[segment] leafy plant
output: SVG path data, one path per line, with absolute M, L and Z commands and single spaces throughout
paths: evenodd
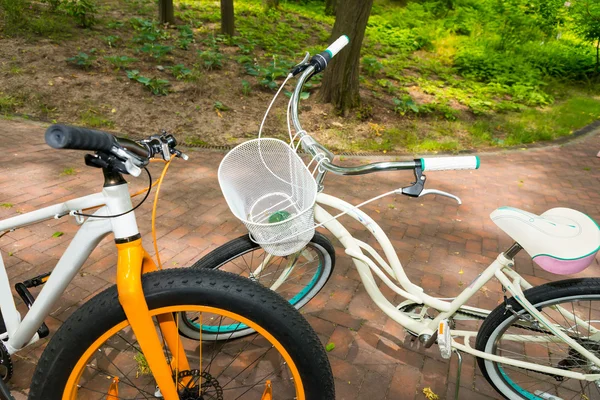
M 127 76 L 129 79 L 137 81 L 143 85 L 155 95 L 168 95 L 169 80 L 159 79 L 155 77 L 151 78 L 145 77 L 140 75 L 138 70 L 130 70 L 126 72 Z
M 394 111 L 400 115 L 404 115 L 410 111 L 414 113 L 419 113 L 419 108 L 410 95 L 406 95 L 401 98 L 402 99 L 396 98 L 393 99 L 394 107 Z
M 102 38 L 105 43 L 111 48 L 116 47 L 117 43 L 121 42 L 121 37 L 119 36 L 114 35 L 110 35 Z
M 240 43 L 236 45 L 239 47 L 239 52 L 244 55 L 248 55 L 252 53 L 254 49 L 254 45 L 250 44 L 244 44 Z
M 173 50 L 172 46 L 163 45 L 155 43 L 145 43 L 143 47 L 139 50 L 144 53 L 145 53 L 158 60 L 163 58 Z
M 120 21 L 113 21 L 107 24 L 107 28 L 112 29 L 119 29 L 123 27 L 124 25 L 124 23 Z
M 208 70 L 221 69 L 223 66 L 222 62 L 223 56 L 220 52 L 211 50 L 205 51 L 199 51 L 198 54 L 199 57 L 202 62 L 201 66 L 205 69 Z
M 225 105 L 221 102 L 216 100 L 213 106 L 215 110 L 222 111 L 229 111 L 230 109 L 231 108 Z
M 115 68 L 120 69 L 129 67 L 130 64 L 137 61 L 137 59 L 124 55 L 122 56 L 108 56 L 104 57 L 107 61 L 115 67 Z
M 243 95 L 246 96 L 250 95 L 252 91 L 252 88 L 250 82 L 246 80 L 242 80 L 241 83 L 242 87 L 241 90 Z
M 383 65 L 382 64 L 377 58 L 373 57 L 364 57 L 362 60 L 363 68 L 366 73 L 370 76 L 374 76 L 378 73 L 383 69 Z
M 3 95 L 1 91 L 0 94 L 0 112 L 3 113 L 7 113 L 14 112 L 15 110 L 21 103 L 18 99 L 13 96 L 7 95 Z
M 97 7 L 93 0 L 68 0 L 61 5 L 63 7 L 67 14 L 74 18 L 79 25 L 84 28 L 88 28 L 92 26 L 96 23 L 96 19 L 95 15 L 97 12 Z
M 141 31 L 155 31 L 157 28 L 156 23 L 153 21 L 142 19 L 144 18 L 134 17 L 136 18 L 131 18 L 129 21 L 134 30 Z
M 275 58 L 272 63 L 265 67 L 261 67 L 260 65 L 247 65 L 245 66 L 247 74 L 261 78 L 259 82 L 263 86 L 273 90 L 277 89 L 278 87 L 277 79 L 287 76 L 289 64 L 282 62 L 278 64 Z
M 179 31 L 179 38 L 177 42 L 177 46 L 182 49 L 185 50 L 189 49 L 190 44 L 194 42 L 192 29 L 187 25 L 183 25 L 183 26 L 178 27 Z
M 187 68 L 182 64 L 178 64 L 170 67 L 167 67 L 171 72 L 174 77 L 178 80 L 183 80 L 191 76 L 192 72 L 191 70 Z
M 134 36 L 132 40 L 135 43 L 149 43 L 156 42 L 158 39 L 158 35 L 154 33 L 150 32 L 140 32 L 140 33 Z
M 80 68 L 87 69 L 91 67 L 93 62 L 96 58 L 96 57 L 83 52 L 79 52 L 78 54 L 72 57 L 66 59 L 66 61 Z M 91 54 L 95 53 L 95 48 L 90 51 Z

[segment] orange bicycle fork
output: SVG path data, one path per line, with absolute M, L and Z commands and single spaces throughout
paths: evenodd
M 174 318 L 172 313 L 162 314 L 157 316 L 159 328 L 171 354 L 178 354 L 177 359 L 173 359 L 170 366 L 167 361 L 163 346 L 148 308 L 143 291 L 141 278 L 142 274 L 158 270 L 156 265 L 142 246 L 140 238 L 129 242 L 117 244 L 118 255 L 117 270 L 117 285 L 119 300 L 125 312 L 127 318 L 164 399 L 169 400 L 175 400 L 179 398 L 177 388 L 173 378 L 173 371 L 184 371 L 190 369 Z

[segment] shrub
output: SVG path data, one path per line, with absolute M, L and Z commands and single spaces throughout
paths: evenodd
M 93 0 L 68 0 L 61 5 L 63 7 L 67 14 L 74 18 L 79 25 L 84 28 L 88 28 L 94 25 L 96 21 L 95 15 L 97 11 L 97 8 Z
M 171 67 L 167 67 L 171 72 L 174 77 L 178 80 L 182 80 L 186 79 L 191 76 L 192 72 L 191 70 L 187 68 L 182 64 L 178 64 Z
M 121 37 L 119 36 L 114 35 L 110 35 L 102 38 L 105 43 L 111 48 L 116 47 L 117 43 L 121 42 Z
M 145 77 L 140 75 L 138 70 L 131 70 L 126 72 L 128 78 L 137 82 L 143 85 L 155 95 L 168 95 L 169 80 L 159 79 L 155 77 L 151 78 Z
M 402 99 L 396 98 L 393 99 L 394 105 L 394 111 L 400 115 L 404 115 L 408 112 L 419 113 L 419 108 L 410 95 L 406 95 L 401 98 Z
M 222 65 L 223 55 L 217 51 L 211 50 L 205 51 L 199 51 L 198 54 L 199 57 L 202 62 L 201 66 L 207 70 L 222 69 L 223 63 Z
M 162 59 L 164 57 L 174 49 L 170 46 L 153 43 L 145 43 L 143 47 L 139 50 L 144 53 L 145 53 L 158 60 Z
M 383 69 L 383 66 L 376 57 L 363 57 L 362 62 L 364 71 L 370 76 L 373 77 Z
M 28 18 L 24 16 L 24 11 L 26 8 L 26 4 L 24 0 L 0 0 L 0 7 L 4 12 L 4 31 L 6 34 L 13 35 L 27 27 L 28 23 Z

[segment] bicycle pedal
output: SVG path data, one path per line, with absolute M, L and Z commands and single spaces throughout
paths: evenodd
M 446 359 L 450 359 L 452 354 L 452 346 L 451 348 L 452 340 L 450 334 L 450 330 L 448 320 L 444 319 L 439 322 L 438 329 L 438 335 L 437 339 L 438 345 L 442 358 Z
M 23 284 L 26 288 L 30 288 L 40 286 L 47 282 L 48 279 L 51 273 L 49 271 L 48 273 L 42 274 L 30 279 L 24 281 Z
M 35 300 L 33 296 L 29 291 L 27 286 L 23 283 L 15 283 L 15 289 L 25 304 L 27 305 L 28 309 L 30 309 Z M 37 331 L 39 338 L 43 338 L 49 335 L 49 329 L 45 323 L 42 324 Z M 35 279 L 39 277 L 33 278 Z

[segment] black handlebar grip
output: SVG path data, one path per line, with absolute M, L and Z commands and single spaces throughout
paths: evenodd
M 56 149 L 72 149 L 92 151 L 103 151 L 107 152 L 111 150 L 116 141 L 114 136 L 106 132 L 71 126 L 54 124 L 46 130 L 45 139 L 47 144 Z

